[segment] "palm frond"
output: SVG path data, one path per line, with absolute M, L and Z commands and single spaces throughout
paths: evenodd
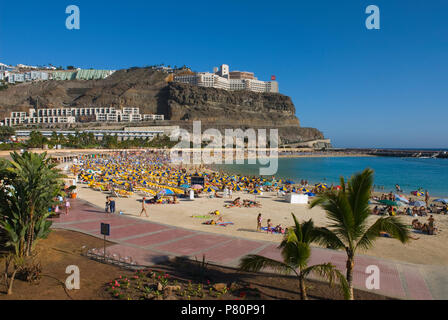
M 302 271 L 302 276 L 307 277 L 312 273 L 316 274 L 322 278 L 327 279 L 329 283 L 329 286 L 331 286 L 337 282 L 339 283 L 340 287 L 341 293 L 344 297 L 344 299 L 350 299 L 350 292 L 348 283 L 345 277 L 333 264 L 329 263 L 323 263 L 325 264 L 314 265 L 307 268 Z
M 393 238 L 397 239 L 403 243 L 409 242 L 410 238 L 410 232 L 405 223 L 404 223 L 398 218 L 393 216 L 391 217 L 380 218 L 372 225 L 371 225 L 357 243 L 356 248 L 360 248 L 366 250 L 373 246 L 374 241 L 380 236 L 380 232 L 387 232 Z
M 354 226 L 354 220 L 352 211 L 346 195 L 346 194 L 340 191 L 327 191 L 317 197 L 317 199 L 311 203 L 311 207 L 318 203 L 320 207 L 326 211 L 328 219 L 333 223 L 330 226 L 333 230 L 345 239 L 348 243 L 351 243 L 353 238 L 353 233 L 355 233 Z
M 247 255 L 240 260 L 239 266 L 240 270 L 244 271 L 253 272 L 257 272 L 263 269 L 268 268 L 272 269 L 277 272 L 285 274 L 289 274 L 294 271 L 290 266 L 282 262 L 264 257 L 259 255 Z
M 338 249 L 342 249 L 346 247 L 346 245 L 341 240 L 333 231 L 328 229 L 329 228 L 322 227 L 320 228 L 315 228 L 313 231 L 313 238 L 314 242 L 325 247 L 337 250 Z
M 347 191 L 348 200 L 352 209 L 353 214 L 354 218 L 354 225 L 358 228 L 354 228 L 358 230 L 356 231 L 361 231 L 363 228 L 370 213 L 369 205 L 369 201 L 371 190 L 373 183 L 373 170 L 366 168 L 363 172 L 353 175 L 348 185 L 348 193 Z M 354 234 L 355 238 L 357 238 L 363 234 Z

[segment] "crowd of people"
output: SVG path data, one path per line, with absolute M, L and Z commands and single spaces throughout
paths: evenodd
M 174 204 L 179 203 L 178 197 L 183 198 L 191 197 L 190 192 L 194 193 L 194 197 L 201 197 L 205 194 L 211 198 L 222 198 L 231 200 L 224 203 L 225 208 L 261 208 L 261 202 L 256 200 L 257 195 L 266 192 L 277 192 L 278 197 L 290 193 L 297 193 L 306 194 L 312 197 L 327 190 L 339 190 L 342 186 L 328 186 L 322 183 L 313 185 L 309 184 L 308 180 L 303 179 L 298 183 L 273 177 L 269 179 L 255 176 L 232 175 L 209 170 L 203 167 L 193 171 L 171 165 L 167 154 L 163 152 L 141 152 L 137 153 L 115 154 L 105 157 L 84 160 L 75 168 L 79 178 L 90 185 L 102 184 L 102 191 L 145 192 L 141 201 L 140 216 L 149 217 L 147 204 Z M 415 201 L 413 197 L 404 197 L 392 192 L 374 196 L 370 200 L 378 202 L 372 209 L 372 214 L 393 216 L 402 215 L 417 217 L 424 217 L 437 213 L 448 213 L 448 204 L 441 208 L 430 203 L 430 197 L 428 191 L 420 191 L 415 195 L 424 197 L 424 201 Z M 274 233 L 285 233 L 281 225 L 274 226 L 269 218 L 266 225 L 262 226 L 262 218 L 260 213 L 257 219 L 257 231 L 262 231 Z M 115 198 L 120 192 L 113 193 L 106 197 L 105 211 L 109 213 L 115 213 L 116 209 Z M 254 199 L 241 199 L 240 195 L 233 199 L 233 192 L 243 192 L 255 195 Z M 191 184 L 191 177 L 203 177 L 203 185 L 198 187 Z M 223 223 L 223 217 L 206 221 L 205 224 L 215 224 L 219 225 Z M 395 184 L 396 192 L 402 192 L 401 186 Z M 161 189 L 171 192 L 168 194 L 160 193 Z M 424 230 L 431 229 L 433 227 L 425 227 Z M 433 226 L 433 222 L 426 224 Z

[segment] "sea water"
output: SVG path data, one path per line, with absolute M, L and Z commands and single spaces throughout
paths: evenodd
M 360 172 L 366 168 L 370 168 L 374 170 L 374 178 L 375 190 L 387 192 L 395 190 L 395 184 L 399 184 L 405 194 L 410 194 L 410 192 L 421 188 L 428 191 L 431 196 L 444 197 L 448 197 L 448 159 L 426 158 L 364 157 L 312 157 L 308 158 L 278 158 L 278 170 L 275 176 L 278 179 L 290 179 L 297 183 L 304 179 L 313 184 L 320 182 L 330 184 L 338 185 L 342 175 L 346 180 L 350 178 L 353 173 Z M 247 160 L 244 164 L 217 165 L 215 168 L 219 170 L 223 170 L 230 173 L 254 176 L 259 174 L 260 164 L 254 165 L 247 164 Z

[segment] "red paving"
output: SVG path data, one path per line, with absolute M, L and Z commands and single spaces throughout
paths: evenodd
M 94 221 L 74 224 L 70 224 L 70 227 L 73 228 L 85 231 L 96 231 L 100 230 L 100 227 L 101 223 L 107 223 L 111 225 L 111 229 L 115 227 L 127 226 L 130 225 L 139 223 L 135 221 L 130 219 L 120 219 L 116 218 L 118 219 L 98 219 Z
M 203 251 L 213 246 L 217 246 L 222 242 L 232 240 L 229 237 L 209 234 L 198 234 L 198 235 L 184 239 L 183 239 L 163 245 L 153 247 L 160 251 L 165 251 L 173 253 L 179 255 L 190 255 L 199 251 Z
M 168 256 L 161 254 L 157 252 L 146 249 L 147 250 L 142 250 L 139 248 L 131 247 L 126 245 L 122 245 L 118 244 L 120 245 L 116 245 L 108 247 L 106 251 L 107 254 L 115 254 L 120 257 L 124 258 L 125 257 L 130 257 L 138 265 L 147 265 L 156 264 L 165 261 L 168 257 Z
M 432 295 L 431 295 L 425 282 L 418 269 L 414 267 L 408 266 L 401 266 L 404 270 L 405 280 L 406 278 L 406 284 L 410 293 L 411 299 L 421 300 L 425 300 L 432 299 Z
M 208 250 L 203 251 L 200 255 L 196 255 L 197 259 L 202 258 L 202 255 L 205 255 L 205 259 L 213 262 L 222 263 L 226 263 L 236 259 L 242 256 L 249 254 L 253 251 L 267 244 L 255 241 L 239 239 L 235 239 L 230 242 L 221 245 Z
M 200 259 L 204 254 L 207 261 L 233 267 L 237 266 L 240 258 L 248 254 L 254 253 L 278 260 L 282 260 L 277 244 L 264 241 L 257 241 L 184 229 L 117 215 L 111 216 L 81 200 L 73 199 L 70 214 L 53 220 L 53 227 L 79 230 L 100 236 L 100 222 L 111 223 L 111 234 L 110 238 L 119 244 L 108 247 L 108 253 L 130 257 L 140 265 L 152 265 L 158 263 L 171 256 L 186 256 Z M 408 264 L 400 264 L 400 271 L 396 262 L 358 255 L 355 260 L 354 277 L 354 283 L 355 287 L 367 290 L 365 283 L 368 276 L 365 269 L 370 265 L 377 265 L 380 271 L 380 290 L 374 290 L 375 292 L 399 298 L 416 299 L 434 299 L 428 286 L 418 268 Z M 345 272 L 346 257 L 344 252 L 317 248 L 313 248 L 310 260 L 310 265 L 328 262 L 333 263 L 341 272 Z
M 139 223 L 137 224 L 131 224 L 123 226 L 115 226 L 115 227 L 111 225 L 110 230 L 110 234 L 109 239 L 121 239 L 142 234 L 168 229 L 168 227 L 160 225 L 149 223 Z M 96 230 L 95 234 L 100 235 L 100 230 Z
M 196 234 L 197 233 L 182 229 L 167 229 L 169 230 L 159 232 L 152 234 L 135 238 L 124 240 L 124 242 L 144 247 L 151 245 L 159 244 L 165 242 L 183 237 Z

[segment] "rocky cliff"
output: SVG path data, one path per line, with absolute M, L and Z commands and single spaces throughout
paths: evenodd
M 193 120 L 201 120 L 203 128 L 214 127 L 219 129 L 228 128 L 278 128 L 282 143 L 304 141 L 324 138 L 323 134 L 317 129 L 300 127 L 299 119 L 295 115 L 295 108 L 290 98 L 281 94 L 267 93 L 258 93 L 243 91 L 228 91 L 219 89 L 198 87 L 180 83 L 168 82 L 167 74 L 147 68 L 132 68 L 124 70 L 119 70 L 104 80 L 74 81 L 52 81 L 18 84 L 0 92 L 0 118 L 8 117 L 11 111 L 26 111 L 30 108 L 85 107 L 101 107 L 110 106 L 118 108 L 127 106 L 140 108 L 140 113 L 149 113 L 164 114 L 167 120 L 164 124 L 174 124 L 189 128 Z

